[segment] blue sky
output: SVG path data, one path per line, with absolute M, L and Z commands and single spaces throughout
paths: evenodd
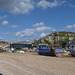
M 35 39 L 39 39 L 53 32 L 54 31 L 64 31 L 75 32 L 75 0 L 0 0 L 0 39 L 3 40 L 11 42 L 24 41 L 29 39 L 31 40 Z

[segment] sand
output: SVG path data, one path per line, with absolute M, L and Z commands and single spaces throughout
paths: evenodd
M 36 53 L 30 52 L 26 52 L 28 53 L 0 53 L 0 73 L 4 75 L 75 75 L 75 59 L 71 58 L 63 58 L 53 57 L 49 56 L 39 55 Z

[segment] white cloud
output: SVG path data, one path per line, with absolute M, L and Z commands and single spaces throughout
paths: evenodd
M 70 7 L 74 7 L 75 9 L 75 5 L 69 4 Z
M 20 26 L 18 25 L 11 25 L 10 27 L 14 29 L 14 28 L 18 28 Z
M 73 25 L 68 25 L 62 30 L 71 29 L 75 29 L 75 24 Z
M 48 32 L 48 30 L 51 31 L 56 30 L 54 28 L 50 27 L 42 26 L 44 27 L 39 27 L 32 29 L 26 29 L 22 31 L 18 32 L 15 33 L 15 36 L 18 37 L 31 37 L 32 35 L 32 37 L 36 35 L 38 32 L 42 32 L 47 30 Z
M 0 37 L 0 41 L 1 40 L 4 38 Z
M 10 34 L 9 32 L 7 33 L 0 33 L 1 34 L 7 35 Z
M 45 37 L 46 35 L 47 34 L 43 33 L 39 36 L 41 37 Z
M 34 9 L 34 7 L 33 0 L 0 0 L 0 9 L 3 10 L 16 14 L 25 14 L 29 12 L 30 10 Z
M 37 23 L 32 26 L 35 27 L 46 25 L 43 23 L 45 22 L 39 22 L 41 23 Z
M 0 0 L 0 10 L 6 11 L 10 12 L 14 14 L 25 14 L 29 12 L 29 11 L 34 9 L 36 6 L 39 7 L 45 8 L 50 7 L 51 8 L 55 7 L 60 6 L 63 4 L 65 4 L 66 0 L 57 0 L 51 1 L 47 0 L 49 1 L 45 0 L 38 0 L 40 1 L 34 0 Z
M 34 29 L 26 29 L 20 32 L 16 32 L 15 35 L 15 36 L 24 37 L 30 37 L 35 35 L 34 31 L 33 33 Z
M 37 5 L 38 7 L 42 7 L 44 9 L 48 7 L 52 8 L 55 7 L 60 6 L 66 2 L 66 0 L 55 0 L 52 2 L 46 0 L 42 0 L 38 2 Z
M 2 19 L 6 19 L 7 17 L 7 15 L 3 15 L 5 16 L 0 16 L 0 21 Z
M 44 26 L 42 27 L 38 27 L 37 26 L 36 31 L 41 32 L 46 30 L 55 31 L 57 30 L 51 27 Z
M 41 32 L 41 31 L 50 30 L 52 28 L 50 27 L 42 26 L 44 27 L 38 27 L 37 26 L 36 31 Z
M 17 32 L 16 31 L 15 36 L 21 36 L 19 35 L 23 32 Z
M 8 23 L 8 21 L 3 21 L 2 24 L 4 26 L 6 26 Z

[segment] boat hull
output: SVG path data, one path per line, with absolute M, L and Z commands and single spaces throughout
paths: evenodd
M 71 56 L 75 57 L 75 54 L 71 54 Z
M 71 56 L 75 57 L 75 50 L 72 50 L 71 52 Z

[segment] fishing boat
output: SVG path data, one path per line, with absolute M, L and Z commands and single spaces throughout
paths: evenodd
M 56 56 L 56 54 L 61 53 L 62 53 L 62 49 L 54 49 L 51 47 L 50 49 L 49 46 L 46 44 L 40 44 L 38 48 L 38 54 L 42 55 L 41 54 L 49 55 Z
M 71 52 L 71 56 L 75 57 L 75 50 L 72 50 Z

